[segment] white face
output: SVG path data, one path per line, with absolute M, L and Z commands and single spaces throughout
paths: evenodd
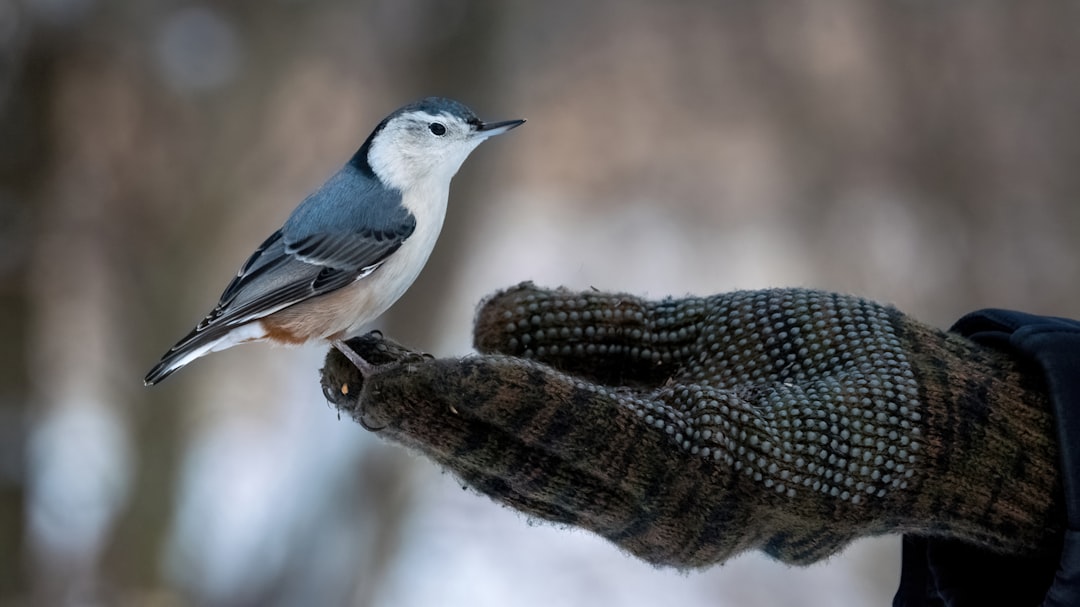
M 470 153 L 493 132 L 477 131 L 476 125 L 469 124 L 457 117 L 446 114 L 433 115 L 423 111 L 415 111 L 396 116 L 388 122 L 371 143 L 368 159 L 373 171 L 385 184 L 404 190 L 419 186 L 447 185 Z

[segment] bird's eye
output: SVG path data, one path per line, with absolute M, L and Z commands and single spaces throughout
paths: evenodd
M 446 132 L 446 128 L 443 124 L 436 122 L 429 124 L 429 129 L 433 134 L 437 136 L 443 136 Z

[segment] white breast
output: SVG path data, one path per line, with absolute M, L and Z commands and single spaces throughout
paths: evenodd
M 352 319 L 345 331 L 350 335 L 359 331 L 382 314 L 402 296 L 417 278 L 427 261 L 436 243 L 445 219 L 449 189 L 448 185 L 440 187 L 415 187 L 403 193 L 403 203 L 413 214 L 417 222 L 415 230 L 402 246 L 370 275 L 358 281 L 346 289 L 355 289 L 355 309 L 346 317 Z

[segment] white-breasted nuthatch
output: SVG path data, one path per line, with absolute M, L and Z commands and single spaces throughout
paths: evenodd
M 145 385 L 153 385 L 201 356 L 245 342 L 268 341 L 283 344 L 300 344 L 315 340 L 329 341 L 362 368 L 367 364 L 341 341 L 385 312 L 414 282 L 432 251 L 445 219 L 450 181 L 470 153 L 486 139 L 520 126 L 525 120 L 484 123 L 466 106 L 451 99 L 431 97 L 403 106 L 380 122 L 348 163 L 295 209 L 283 226 L 258 247 L 224 291 L 217 305 L 195 329 L 168 351 L 144 379 Z

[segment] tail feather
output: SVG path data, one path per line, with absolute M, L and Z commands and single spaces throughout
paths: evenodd
M 152 368 L 144 378 L 144 386 L 150 386 L 155 385 L 171 375 L 171 374 L 180 369 L 184 365 L 176 365 L 167 355 Z
M 144 384 L 148 386 L 155 385 L 195 360 L 209 353 L 226 349 L 238 344 L 263 339 L 266 335 L 259 322 L 254 322 L 226 331 L 208 331 L 204 332 L 194 331 L 170 349 L 144 378 Z
M 144 384 L 150 386 L 158 383 L 196 359 L 212 351 L 215 341 L 195 340 L 173 346 L 149 372 L 144 379 Z

